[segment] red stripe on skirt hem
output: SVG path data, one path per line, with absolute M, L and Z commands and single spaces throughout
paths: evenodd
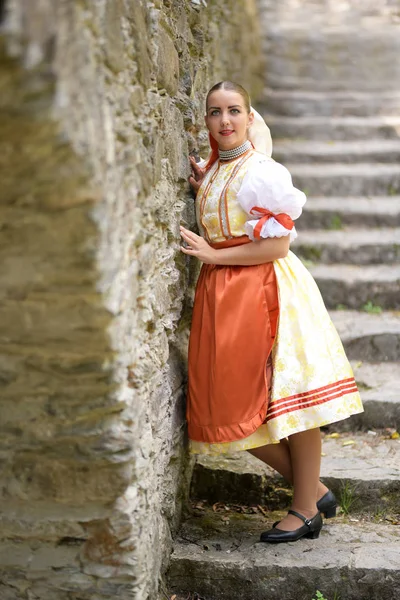
M 307 395 L 299 394 L 296 396 L 284 397 L 269 404 L 269 412 L 280 410 L 286 407 L 289 407 L 300 402 L 305 403 L 312 401 L 316 399 L 320 399 L 340 391 L 344 391 L 357 385 L 354 379 L 350 383 L 340 382 L 331 387 L 331 389 L 321 388 L 308 392 Z
M 315 395 L 321 392 L 330 391 L 328 390 L 333 389 L 336 387 L 351 383 L 355 384 L 355 380 L 353 376 L 352 378 L 347 378 L 328 385 L 313 389 L 309 391 L 296 394 L 277 400 L 276 403 L 286 402 L 298 398 L 305 398 L 311 395 Z
M 343 397 L 352 393 L 356 393 L 359 391 L 355 385 L 347 390 L 342 390 L 338 393 L 321 399 L 317 401 L 314 400 L 304 403 L 300 406 L 294 406 L 279 410 L 274 412 L 267 415 L 266 422 L 283 415 L 298 410 L 302 410 L 313 406 L 317 406 L 338 398 Z

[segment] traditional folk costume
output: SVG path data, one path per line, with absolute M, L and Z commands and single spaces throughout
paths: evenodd
M 330 319 L 315 281 L 299 259 L 290 250 L 286 258 L 254 266 L 203 265 L 197 283 L 189 345 L 187 416 L 191 453 L 217 454 L 249 449 L 277 442 L 295 433 L 333 423 L 364 411 L 351 368 L 336 330 Z M 256 239 L 289 235 L 292 241 L 297 235 L 292 221 L 299 217 L 306 199 L 304 194 L 293 186 L 289 170 L 269 157 L 270 148 L 263 147 L 264 153 L 258 152 L 251 143 L 246 145 L 239 157 L 226 161 L 217 160 L 206 174 L 196 198 L 196 216 L 200 233 L 215 249 L 252 242 Z

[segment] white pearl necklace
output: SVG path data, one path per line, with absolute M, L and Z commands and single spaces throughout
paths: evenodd
M 227 150 L 223 150 L 219 149 L 218 151 L 220 160 L 231 160 L 236 158 L 240 156 L 252 148 L 252 143 L 247 139 L 243 144 L 235 148 Z

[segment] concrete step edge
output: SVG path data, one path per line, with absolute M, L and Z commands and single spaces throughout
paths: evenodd
M 325 522 L 318 540 L 302 539 L 295 543 L 278 545 L 259 543 L 260 533 L 270 528 L 272 519 L 255 515 L 233 515 L 229 522 L 222 520 L 222 516 L 208 513 L 203 518 L 199 517 L 182 528 L 182 537 L 175 543 L 168 574 L 169 594 L 178 593 L 176 600 L 186 600 L 196 592 L 204 600 L 232 600 L 240 596 L 240 600 L 312 600 L 318 590 L 327 598 L 339 597 L 348 600 L 392 600 L 394 591 L 400 587 L 400 573 L 399 528 L 383 523 L 354 522 L 337 524 Z
M 383 91 L 379 90 L 373 91 L 347 90 L 348 91 L 340 90 L 336 91 L 334 90 L 329 93 L 329 100 L 349 100 L 356 99 L 354 100 L 364 101 L 371 98 L 380 100 L 385 99 L 389 99 L 400 100 L 400 90 L 395 90 Z M 263 98 L 271 97 L 280 98 L 307 99 L 323 101 L 328 98 L 326 92 L 319 90 L 299 90 L 297 89 L 293 90 L 265 87 L 263 94 Z
M 330 212 L 334 211 L 342 213 L 350 213 L 361 214 L 367 212 L 371 214 L 385 214 L 389 212 L 394 215 L 400 212 L 400 195 L 392 195 L 394 196 L 370 197 L 321 197 L 309 196 L 302 212 L 313 212 L 317 211 L 326 212 Z
M 336 152 L 347 153 L 355 153 L 364 154 L 378 151 L 387 152 L 391 150 L 399 151 L 400 145 L 400 140 L 382 139 L 369 140 L 367 145 L 363 140 L 339 140 L 329 141 L 307 140 L 286 140 L 276 139 L 274 142 L 274 152 L 286 153 L 293 152 L 301 152 L 305 154 L 329 154 L 327 153 L 335 154 Z
M 355 177 L 376 178 L 383 176 L 395 174 L 400 176 L 400 163 L 394 163 L 362 162 L 352 164 L 348 164 L 343 162 L 330 162 L 332 163 L 303 164 L 293 163 L 285 165 L 293 175 L 305 177 L 307 176 L 318 177 L 340 177 L 344 176 L 351 177 Z
M 357 513 L 369 513 L 379 507 L 383 510 L 396 512 L 400 510 L 399 494 L 400 490 L 400 439 L 386 439 L 381 435 L 349 432 L 329 434 L 322 441 L 321 478 L 336 495 L 338 500 L 345 508 Z M 191 494 L 193 499 L 205 500 L 211 503 L 220 502 L 267 505 L 271 509 L 284 508 L 290 503 L 291 487 L 272 469 L 245 451 L 233 454 L 214 456 L 201 455 L 197 457 L 192 479 Z
M 267 123 L 272 125 L 277 123 L 281 124 L 296 125 L 323 125 L 325 124 L 341 126 L 367 126 L 376 127 L 384 125 L 393 126 L 393 127 L 400 126 L 400 117 L 391 115 L 374 117 L 344 116 L 294 116 L 272 115 L 264 111 L 263 116 Z
M 299 235 L 293 244 L 294 249 L 298 244 L 303 245 L 311 244 L 315 246 L 319 244 L 341 246 L 344 248 L 351 248 L 358 245 L 387 245 L 396 244 L 400 245 L 400 227 L 363 228 L 359 227 L 344 226 L 343 228 L 335 230 L 316 229 L 314 230 L 303 229 L 299 231 Z
M 368 313 L 367 311 L 345 310 L 330 310 L 329 314 L 343 342 L 368 335 L 377 335 L 383 333 L 400 334 L 400 311 L 383 311 L 379 313 Z
M 342 280 L 347 283 L 366 282 L 384 283 L 386 282 L 391 283 L 400 282 L 400 267 L 396 265 L 381 264 L 369 266 L 360 266 L 345 264 L 335 265 L 315 265 L 309 268 L 314 277 L 321 279 L 335 279 Z

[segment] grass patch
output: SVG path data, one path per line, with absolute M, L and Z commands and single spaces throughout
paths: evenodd
M 362 310 L 370 314 L 381 314 L 382 312 L 382 307 L 378 305 L 374 305 L 372 301 L 368 301 L 367 303 L 362 306 Z
M 339 496 L 339 501 L 342 511 L 345 516 L 349 515 L 354 504 L 356 500 L 356 496 L 355 494 L 356 490 L 356 486 L 351 484 L 347 481 L 343 482 L 342 480 Z
M 321 258 L 322 252 L 321 248 L 320 248 L 313 246 L 303 246 L 302 245 L 301 252 L 303 259 L 314 262 L 318 262 Z
M 367 391 L 372 389 L 372 386 L 370 386 L 367 384 L 361 381 L 356 381 L 356 384 L 359 390 Z
M 314 598 L 312 599 L 315 600 L 330 600 L 323 595 L 323 593 L 318 590 L 317 590 Z M 340 595 L 339 593 L 335 591 L 332 600 L 340 600 Z
M 343 229 L 343 225 L 342 220 L 339 215 L 333 215 L 330 220 L 328 227 L 329 230 L 339 230 Z

